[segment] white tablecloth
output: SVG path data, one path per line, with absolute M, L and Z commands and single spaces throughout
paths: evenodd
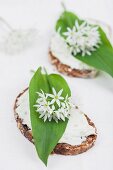
M 42 65 L 46 66 L 51 73 L 54 69 L 51 66 L 48 61 L 47 54 L 51 33 L 54 26 L 55 22 L 59 15 L 62 10 L 60 3 L 60 0 L 0 0 L 0 16 L 4 18 L 13 28 L 23 29 L 26 28 L 37 27 L 39 31 L 39 41 L 35 46 L 20 54 L 10 55 L 0 52 L 0 170 L 45 170 L 46 168 L 43 164 L 38 158 L 35 149 L 32 144 L 23 137 L 17 128 L 13 113 L 13 106 L 16 95 L 22 90 L 28 86 L 32 73 L 30 73 L 30 69 L 37 69 L 38 66 Z M 113 80 L 108 74 L 101 73 L 97 78 L 88 80 L 65 77 L 69 84 L 72 90 L 75 101 L 84 112 L 88 114 L 90 118 L 94 121 L 97 127 L 98 131 L 98 137 L 97 141 L 95 145 L 92 149 L 87 152 L 77 156 L 57 156 L 59 155 L 50 156 L 47 170 L 67 170 L 71 169 L 82 170 L 112 170 L 113 164 L 113 92 Z M 86 18 L 94 18 L 105 22 L 109 24 L 113 29 L 113 0 L 65 0 L 65 2 L 67 9 L 75 11 L 79 15 Z

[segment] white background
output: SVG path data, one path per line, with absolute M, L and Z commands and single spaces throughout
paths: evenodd
M 40 33 L 40 38 L 36 45 L 25 52 L 17 55 L 7 55 L 0 51 L 0 170 L 46 170 L 44 169 L 53 170 L 59 170 L 63 169 L 67 170 L 71 169 L 82 170 L 101 170 L 99 169 L 108 170 L 112 170 L 113 164 L 113 92 L 113 79 L 109 75 L 102 73 L 95 79 L 86 79 L 88 80 L 73 78 L 65 77 L 69 84 L 75 98 L 75 102 L 80 106 L 81 110 L 88 114 L 90 118 L 94 121 L 97 127 L 98 131 L 98 137 L 97 141 L 95 145 L 92 149 L 87 152 L 77 156 L 60 156 L 58 155 L 50 156 L 47 169 L 43 164 L 38 158 L 34 146 L 28 141 L 23 137 L 17 128 L 16 123 L 14 119 L 13 110 L 14 100 L 18 93 L 28 86 L 31 76 L 30 69 L 37 69 L 41 65 L 45 65 L 51 72 L 55 69 L 49 64 L 47 52 L 48 51 L 49 41 L 54 24 L 59 15 L 62 10 L 60 3 L 60 0 L 0 0 L 0 16 L 6 19 L 9 24 L 14 28 L 29 28 L 35 25 L 38 29 Z M 68 9 L 75 11 L 78 14 L 83 17 L 88 17 L 98 19 L 103 21 L 109 24 L 113 29 L 113 12 L 112 8 L 113 4 L 113 0 L 66 0 L 65 3 Z

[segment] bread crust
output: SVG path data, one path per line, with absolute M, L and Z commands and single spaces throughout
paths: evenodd
M 85 78 L 94 78 L 98 73 L 98 71 L 96 70 L 85 70 L 87 69 L 82 70 L 74 68 L 72 68 L 69 66 L 65 64 L 61 63 L 61 61 L 56 57 L 58 56 L 54 56 L 50 50 L 49 52 L 49 56 L 51 64 L 54 65 L 59 72 L 67 75 L 72 77 Z
M 89 149 L 93 146 L 95 142 L 97 137 L 97 132 L 96 134 L 88 136 L 86 139 L 86 141 L 82 142 L 81 145 L 72 145 L 65 143 L 58 143 L 54 149 L 52 153 L 64 155 L 75 155 L 80 154 L 87 151 Z M 19 98 L 29 89 L 27 87 L 23 92 L 18 95 L 15 101 L 14 106 L 14 116 L 17 123 L 17 126 L 21 132 L 30 142 L 34 143 L 34 142 L 31 129 L 29 128 L 27 124 L 24 124 L 22 119 L 16 111 L 17 107 L 18 107 L 17 103 Z M 88 115 L 85 115 L 89 124 L 90 125 L 95 128 L 95 132 L 96 132 L 96 128 L 94 124 L 87 116 Z

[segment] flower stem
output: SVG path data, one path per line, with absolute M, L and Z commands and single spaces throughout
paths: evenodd
M 66 11 L 66 6 L 62 0 L 61 5 L 64 11 Z

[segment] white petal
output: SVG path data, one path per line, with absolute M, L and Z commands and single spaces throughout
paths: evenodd
M 63 91 L 63 89 L 61 89 L 58 93 L 57 95 L 60 96 L 61 96 L 61 95 Z
M 65 98 L 61 96 L 60 95 L 59 100 L 63 100 Z
M 40 105 L 39 104 L 35 104 L 35 105 L 32 106 L 34 107 L 40 107 Z
M 36 101 L 36 103 L 40 103 L 44 100 L 42 98 L 38 98 Z
M 53 104 L 52 106 L 52 110 L 55 110 L 55 106 Z
M 71 32 L 72 31 L 70 27 L 67 27 L 68 32 Z
M 39 96 L 43 98 L 44 97 L 45 97 L 43 90 L 42 93 L 38 92 L 37 92 Z
M 41 107 L 39 108 L 35 111 L 40 112 L 44 111 L 44 108 Z
M 59 27 L 57 31 L 58 34 L 59 32 L 59 35 L 61 31 L 61 27 Z
M 50 103 L 50 105 L 54 103 L 55 103 L 55 99 L 52 99 Z
M 58 119 L 56 117 L 52 118 L 57 122 L 55 123 L 58 123 Z
M 55 88 L 52 88 L 53 93 L 56 97 L 56 95 L 57 94 Z
M 41 113 L 39 117 L 40 118 L 41 118 L 46 114 L 42 113 Z
M 41 97 L 43 97 L 42 93 L 38 92 L 36 93 Z
M 89 51 L 85 52 L 89 55 L 91 55 L 91 52 Z
M 61 104 L 63 108 L 65 107 L 65 103 L 63 101 Z
M 78 20 L 75 21 L 75 25 L 77 29 L 78 31 L 79 29 L 79 25 Z
M 55 113 L 57 118 L 60 119 L 60 115 L 59 111 L 56 111 Z
M 44 118 L 44 123 L 47 119 L 47 115 L 45 115 Z
M 68 32 L 64 32 L 63 35 L 68 36 L 71 34 Z
M 49 114 L 47 114 L 47 118 L 49 119 L 51 115 Z
M 60 108 L 60 102 L 58 98 L 56 101 L 56 102 Z
M 52 94 L 47 94 L 47 98 L 48 97 L 54 98 L 54 95 Z
M 72 30 L 73 34 L 76 32 L 76 27 L 74 26 Z
M 60 116 L 63 121 L 65 121 L 65 117 L 61 114 Z
M 52 116 L 50 116 L 49 119 L 50 122 L 52 120 Z

